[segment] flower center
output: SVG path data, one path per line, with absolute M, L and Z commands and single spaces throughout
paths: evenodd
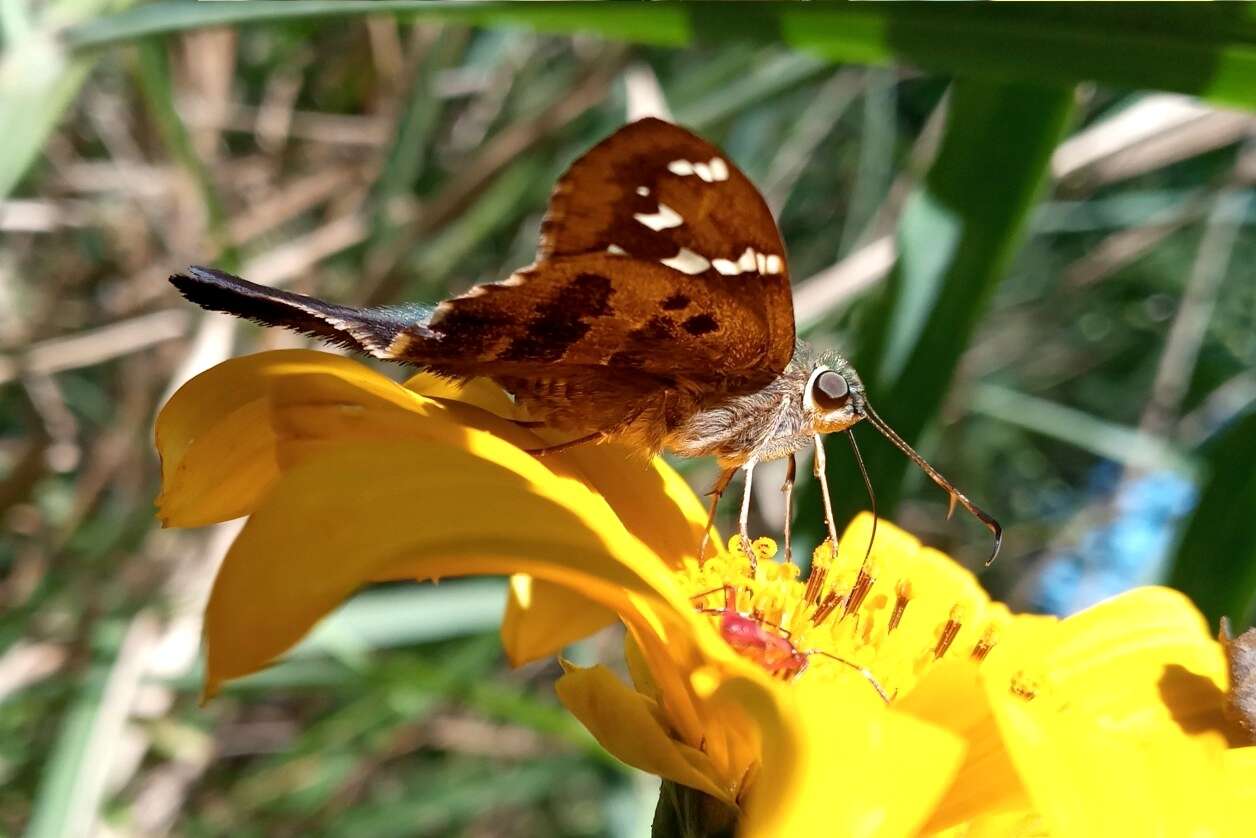
M 772 539 L 758 538 L 751 546 L 757 560 L 754 572 L 737 536 L 732 536 L 728 554 L 688 563 L 679 572 L 697 610 L 712 617 L 727 644 L 783 681 L 801 677 L 847 677 L 853 669 L 869 680 L 888 701 L 907 692 L 939 661 L 962 655 L 980 663 L 997 643 L 1001 625 L 1010 619 L 1004 607 L 989 602 L 968 573 L 942 554 L 894 543 L 882 548 L 880 537 L 869 558 L 854 544 L 836 554 L 827 540 L 814 551 L 809 574 L 804 579 L 796 565 L 771 561 L 778 550 Z

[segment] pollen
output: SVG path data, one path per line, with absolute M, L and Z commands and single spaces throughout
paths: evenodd
M 904 696 L 943 659 L 980 667 L 999 642 L 1001 622 L 974 578 L 951 560 L 902 534 L 879 535 L 869 551 L 867 538 L 872 532 L 852 526 L 837 552 L 826 538 L 814 551 L 807 575 L 792 563 L 777 561 L 777 543 L 761 537 L 744 549 L 739 536 L 730 538 L 728 552 L 700 562 L 688 560 L 679 572 L 695 606 L 738 654 L 759 663 L 774 677 L 784 680 L 864 677 L 885 697 Z M 1014 695 L 1035 695 L 1036 683 L 1024 678 L 1012 685 Z

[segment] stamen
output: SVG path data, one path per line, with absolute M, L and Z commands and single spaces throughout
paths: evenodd
M 912 587 L 909 579 L 904 578 L 899 580 L 896 586 L 896 601 L 888 626 L 887 632 L 893 632 L 899 625 L 912 594 Z
M 861 568 L 858 576 L 845 603 L 843 611 L 843 619 L 853 611 L 857 611 L 862 604 L 864 599 L 875 581 L 865 568 Z
M 983 661 L 997 642 L 995 636 L 995 630 L 993 626 L 988 626 L 981 638 L 975 643 L 970 656 L 972 660 L 979 662 Z
M 935 660 L 941 659 L 957 636 L 962 624 L 960 620 L 961 612 L 960 605 L 955 605 L 952 609 L 947 622 L 943 628 L 934 651 Z
M 840 603 L 843 598 L 835 591 L 830 591 L 816 610 L 811 619 L 812 624 L 818 627 L 836 608 Z
M 777 551 L 777 545 L 773 540 L 767 537 L 761 537 L 754 540 L 751 545 L 751 550 L 753 551 L 752 568 L 757 564 L 765 564 L 773 559 Z
M 960 625 L 954 621 L 948 620 L 939 639 L 934 651 L 934 656 L 935 660 L 940 660 L 949 648 L 955 637 L 958 633 Z
M 818 598 L 828 574 L 828 569 L 825 567 L 817 567 L 813 565 L 808 578 L 803 600 L 808 605 L 814 605 Z

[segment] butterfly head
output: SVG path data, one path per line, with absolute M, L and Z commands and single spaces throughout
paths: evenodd
M 1002 529 L 995 519 L 974 504 L 909 445 L 869 404 L 862 382 L 853 367 L 843 357 L 834 355 L 815 361 L 803 392 L 804 428 L 813 434 L 824 434 L 850 430 L 853 425 L 865 420 L 912 461 L 937 485 L 949 494 L 952 511 L 956 504 L 962 506 L 988 528 L 994 537 L 994 548 L 987 565 L 997 556 L 1002 538 Z M 852 435 L 848 433 L 870 494 L 871 486 Z M 875 516 L 875 498 L 873 506 Z
M 863 419 L 866 403 L 863 384 L 852 366 L 843 358 L 836 356 L 816 362 L 806 382 L 803 393 L 803 403 L 806 423 L 810 432 L 824 434 L 846 430 Z

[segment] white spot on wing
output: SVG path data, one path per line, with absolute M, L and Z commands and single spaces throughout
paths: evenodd
M 785 266 L 783 258 L 779 255 L 759 253 L 749 246 L 736 261 L 724 258 L 716 258 L 708 263 L 720 274 L 726 276 L 735 276 L 744 273 L 756 272 L 762 275 L 783 273 Z M 689 251 L 682 250 L 682 254 Z
M 626 255 L 626 251 L 622 248 L 614 244 L 610 244 L 607 248 L 607 252 L 613 255 Z
M 644 186 L 640 186 L 636 188 L 636 193 L 640 196 L 649 196 L 649 189 Z
M 679 226 L 683 223 L 683 218 L 667 205 L 660 203 L 658 212 L 652 214 L 636 213 L 633 217 L 639 222 L 653 230 L 658 231 Z
M 722 158 L 716 157 L 707 162 L 693 162 L 681 159 L 672 161 L 668 164 L 668 170 L 674 174 L 681 176 L 695 175 L 703 181 L 708 183 L 727 180 L 731 174 L 726 162 Z
M 676 255 L 667 259 L 660 260 L 662 264 L 692 276 L 703 272 L 712 265 L 706 258 L 686 248 L 682 247 Z

